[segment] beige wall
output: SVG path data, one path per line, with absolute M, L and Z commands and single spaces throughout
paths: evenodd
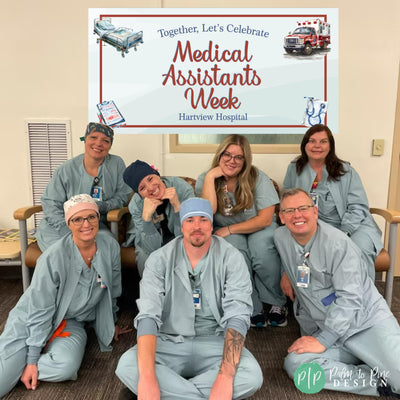
M 7 2 L 7 7 L 2 7 L 3 40 L 1 44 L 0 83 L 0 109 L 3 142 L 0 151 L 0 226 L 17 227 L 12 215 L 14 209 L 32 202 L 29 188 L 24 118 L 66 118 L 71 120 L 73 155 L 79 154 L 83 148 L 79 141 L 87 122 L 88 59 L 87 52 L 88 7 L 184 7 L 188 5 L 200 7 L 339 7 L 340 37 L 339 68 L 339 134 L 336 138 L 338 155 L 351 163 L 361 174 L 371 205 L 386 207 L 388 189 L 400 51 L 398 40 L 400 36 L 400 2 L 396 0 L 386 0 L 382 2 L 354 0 L 291 0 L 227 1 L 137 0 L 93 1 L 85 0 L 64 2 L 43 0 L 30 2 Z M 113 146 L 113 153 L 121 155 L 127 164 L 138 158 L 150 161 L 159 166 L 164 174 L 183 174 L 195 177 L 208 166 L 212 155 L 202 154 L 169 154 L 167 135 L 118 135 Z M 255 155 L 255 164 L 281 183 L 288 163 L 295 155 Z M 371 157 L 371 145 L 374 138 L 385 139 L 385 154 L 381 157 Z

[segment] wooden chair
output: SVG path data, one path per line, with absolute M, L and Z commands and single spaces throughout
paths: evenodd
M 384 297 L 390 308 L 392 299 L 396 250 L 397 236 L 397 228 L 400 221 L 400 212 L 392 210 L 377 208 L 370 208 L 371 214 L 381 215 L 384 218 L 387 225 L 389 225 L 388 246 L 383 248 L 379 255 L 377 257 L 375 263 L 375 269 L 377 273 L 386 272 L 385 282 Z M 126 248 L 121 248 L 121 262 L 123 267 L 128 268 L 136 268 L 135 255 L 135 251 L 134 247 L 128 247 Z M 129 214 L 128 206 L 121 209 L 110 211 L 108 215 L 108 221 L 112 223 L 116 227 L 120 224 L 121 226 L 121 220 Z M 194 186 L 197 181 L 191 178 L 182 177 Z M 276 207 L 277 222 L 280 223 L 279 216 L 279 203 Z M 272 180 L 278 195 L 280 192 L 279 187 L 276 182 Z
M 30 284 L 31 274 L 30 269 L 35 268 L 37 259 L 42 253 L 36 241 L 32 243 L 28 244 L 28 239 L 27 220 L 36 213 L 42 211 L 42 205 L 22 207 L 14 211 L 14 219 L 18 220 L 19 224 L 21 256 L 21 264 L 23 287 L 24 292 Z M 120 209 L 110 210 L 107 215 L 107 219 L 110 224 L 110 230 L 121 245 L 125 240 L 125 236 L 126 230 L 129 225 L 130 214 L 127 206 Z M 134 247 L 121 247 L 121 264 L 123 268 L 137 269 L 136 262 L 135 251 Z M 194 188 L 196 180 L 189 177 L 182 177 Z
M 370 210 L 371 214 L 379 215 L 385 219 L 385 225 L 388 229 L 387 244 L 378 255 L 375 261 L 375 268 L 376 272 L 386 272 L 385 282 L 384 297 L 389 307 L 391 307 L 393 291 L 394 272 L 396 255 L 397 233 L 398 225 L 400 221 L 400 212 L 393 210 L 377 208 L 371 208 Z
M 42 211 L 42 206 L 29 206 L 27 207 L 20 208 L 14 211 L 14 219 L 18 220 L 19 224 L 20 238 L 21 260 L 21 270 L 22 274 L 23 290 L 25 291 L 28 287 L 30 283 L 30 273 L 29 268 L 35 267 L 37 258 L 40 256 L 41 252 L 36 241 L 28 245 L 28 241 L 27 220 L 33 215 L 38 212 Z
M 387 245 L 382 249 L 375 262 L 375 269 L 377 273 L 386 272 L 385 282 L 384 297 L 390 308 L 392 300 L 396 250 L 397 236 L 397 230 L 400 219 L 400 212 L 392 210 L 377 208 L 370 208 L 371 214 L 379 215 L 385 219 L 385 223 L 388 228 L 388 236 Z M 21 253 L 22 275 L 24 292 L 30 284 L 30 275 L 29 268 L 35 267 L 37 258 L 40 256 L 41 252 L 36 242 L 28 244 L 27 226 L 26 222 L 33 214 L 42 211 L 42 206 L 33 206 L 17 209 L 14 213 L 14 218 L 19 221 Z M 129 225 L 130 215 L 128 207 L 124 207 L 120 209 L 110 210 L 107 215 L 107 219 L 110 224 L 111 231 L 118 240 L 120 244 L 124 242 L 126 230 Z M 121 247 L 121 264 L 123 268 L 133 269 L 137 269 L 136 262 L 135 249 L 132 245 L 131 247 Z M 194 187 L 197 180 L 188 177 L 181 177 Z M 273 181 L 275 188 L 279 195 L 279 188 L 275 181 Z M 276 213 L 279 213 L 279 204 L 276 208 Z

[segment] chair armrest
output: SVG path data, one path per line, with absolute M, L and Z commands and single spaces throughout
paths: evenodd
M 107 214 L 107 221 L 110 222 L 119 222 L 122 218 L 125 215 L 129 213 L 129 211 L 128 207 L 122 207 L 124 208 L 110 210 Z
M 129 214 L 129 210 L 126 206 L 119 209 L 115 209 L 111 210 L 107 213 L 107 221 L 110 222 L 110 227 L 111 231 L 116 239 L 116 240 L 120 242 L 119 226 L 122 219 L 125 215 Z
M 376 214 L 382 216 L 386 221 L 387 222 L 391 224 L 395 223 L 396 224 L 400 223 L 400 212 L 395 210 L 384 209 L 380 208 L 370 208 L 371 215 L 372 214 Z
M 35 206 L 29 206 L 20 208 L 14 211 L 14 219 L 18 220 L 19 228 L 20 239 L 21 259 L 23 290 L 25 291 L 28 287 L 30 283 L 30 273 L 26 265 L 26 254 L 28 247 L 27 219 L 31 217 L 35 213 L 42 211 L 42 205 L 37 205 Z
M 36 205 L 38 206 L 29 206 L 20 208 L 16 210 L 15 210 L 13 215 L 15 220 L 26 220 L 34 214 L 43 210 L 41 205 Z
M 385 284 L 385 289 L 384 296 L 390 309 L 391 305 L 393 292 L 393 286 L 395 263 L 396 255 L 397 235 L 398 225 L 400 221 L 400 212 L 395 210 L 384 209 L 378 208 L 371 208 L 370 210 L 371 214 L 376 214 L 384 218 L 388 227 L 387 246 L 387 250 L 389 254 L 390 258 L 390 266 L 386 273 Z

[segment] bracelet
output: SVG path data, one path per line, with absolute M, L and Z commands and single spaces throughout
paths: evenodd
M 230 226 L 229 225 L 227 226 L 230 236 L 232 233 L 230 229 Z

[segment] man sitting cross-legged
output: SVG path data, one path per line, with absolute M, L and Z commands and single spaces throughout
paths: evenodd
M 252 309 L 251 292 L 252 288 L 247 266 L 241 253 L 223 239 L 212 235 L 213 208 L 207 199 L 191 198 L 181 203 L 180 214 L 183 234 L 149 256 L 140 285 L 140 298 L 137 302 L 139 311 L 134 323 L 137 328 L 138 344 L 121 356 L 116 373 L 123 383 L 141 398 L 181 400 L 210 399 L 218 400 L 229 399 L 245 399 L 261 387 L 263 378 L 259 364 L 248 350 L 243 347 L 246 334 L 249 327 Z

